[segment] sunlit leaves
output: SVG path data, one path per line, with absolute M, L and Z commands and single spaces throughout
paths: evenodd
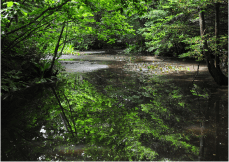
M 183 107 L 184 107 L 185 103 L 183 102 L 179 102 L 178 104 Z
M 10 1 L 8 2 L 6 2 L 8 8 L 12 7 L 14 3 L 15 2 Z M 15 4 L 18 4 L 16 1 Z
M 179 147 L 186 148 L 184 149 L 188 152 L 190 151 L 187 151 L 191 149 L 193 152 L 194 153 L 197 155 L 198 153 L 198 149 L 199 151 L 198 147 L 193 146 L 185 142 L 179 140 L 182 140 L 183 136 L 180 134 L 172 134 L 174 135 L 166 136 L 165 135 L 166 140 L 171 141 L 176 148 L 177 150 Z
M 198 96 L 204 97 L 205 98 L 209 98 L 210 97 L 209 90 L 207 89 L 201 89 L 198 85 L 194 84 L 193 83 L 193 88 L 189 91 L 191 91 L 193 95 Z

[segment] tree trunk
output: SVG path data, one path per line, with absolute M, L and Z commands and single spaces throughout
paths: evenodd
M 65 22 L 64 22 L 62 27 L 60 35 L 55 48 L 54 55 L 52 61 L 51 66 L 49 70 L 51 72 L 53 68 L 55 62 L 56 56 L 57 58 L 58 49 L 60 45 L 59 44 L 64 30 L 65 26 Z
M 219 29 L 220 31 L 219 26 L 219 3 L 216 3 L 215 6 L 215 34 L 216 40 L 215 45 L 216 51 L 215 56 L 216 68 L 220 70 L 220 69 L 219 62 L 220 64 L 219 57 L 219 45 L 218 47 L 219 41 Z
M 209 49 L 207 43 L 206 38 L 204 38 L 204 36 L 206 32 L 205 24 L 204 13 L 200 7 L 199 9 L 199 16 L 200 30 L 200 34 L 202 38 L 203 42 L 202 49 L 203 47 L 203 55 L 204 53 L 206 63 L 209 71 L 211 75 L 214 79 L 217 84 L 220 85 L 228 85 L 228 78 L 224 75 L 220 69 L 220 67 L 217 68 L 214 64 L 214 60 L 211 58 L 211 54 L 212 54 Z M 218 28 L 217 29 L 217 34 L 218 32 Z M 218 14 L 217 12 L 216 14 Z M 219 21 L 218 19 L 217 21 Z M 216 25 L 218 26 L 218 24 Z

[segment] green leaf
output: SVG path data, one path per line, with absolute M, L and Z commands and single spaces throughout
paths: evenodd
M 9 8 L 13 6 L 14 2 L 10 1 L 9 2 L 5 2 L 7 3 L 7 7 Z
M 26 9 L 21 8 L 21 12 L 26 16 L 27 16 L 28 11 L 24 10 Z

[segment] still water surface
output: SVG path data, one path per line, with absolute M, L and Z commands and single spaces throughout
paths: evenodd
M 2 160 L 66 160 L 70 161 L 85 160 L 120 160 L 124 161 L 131 160 L 146 160 L 163 161 L 175 160 L 184 161 L 209 160 L 219 161 L 228 160 L 228 87 L 220 87 L 216 85 L 206 69 L 205 64 L 200 64 L 199 74 L 196 75 L 198 64 L 191 61 L 185 61 L 156 57 L 143 57 L 132 63 L 127 57 L 101 54 L 77 57 L 74 56 L 74 60 L 65 60 L 60 63 L 66 67 L 66 71 L 59 75 L 59 81 L 39 84 L 14 93 L 2 101 Z M 69 59 L 70 55 L 65 57 Z

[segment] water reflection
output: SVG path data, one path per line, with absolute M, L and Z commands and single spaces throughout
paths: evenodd
M 94 71 L 100 69 L 104 69 L 108 68 L 108 65 L 104 65 L 98 64 L 94 62 L 84 61 L 81 62 L 77 61 L 61 61 L 61 63 L 64 67 L 65 65 L 65 71 L 68 72 L 87 72 Z
M 79 73 L 63 74 L 58 77 L 62 79 L 54 83 L 40 84 L 12 94 L 2 101 L 2 160 L 67 160 L 71 161 L 82 160 L 168 160 L 227 160 L 227 148 L 228 144 L 227 137 L 227 103 L 225 93 L 221 94 L 210 94 L 206 88 L 196 86 L 191 93 L 190 88 L 181 87 L 175 82 L 156 75 L 149 77 L 132 72 L 128 72 L 118 68 L 111 68 L 89 73 Z

